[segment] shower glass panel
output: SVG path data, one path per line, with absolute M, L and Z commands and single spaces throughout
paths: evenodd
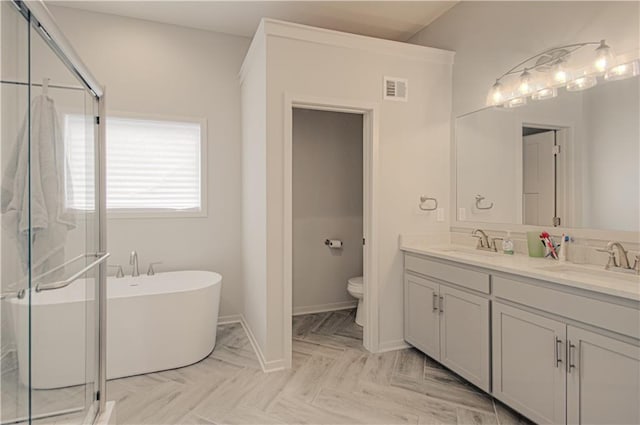
M 0 237 L 0 274 L 3 298 L 1 302 L 1 350 L 2 382 L 0 388 L 0 423 L 92 423 L 98 411 L 99 371 L 99 268 L 106 257 L 99 252 L 100 238 L 98 204 L 99 136 L 97 123 L 98 101 L 70 67 L 25 7 L 22 14 L 12 2 L 0 2 L 2 62 L 0 141 L 2 221 Z
M 15 316 L 12 304 L 16 299 L 17 292 L 29 286 L 28 246 L 24 249 L 16 243 L 15 221 L 17 217 L 7 214 L 9 199 L 8 191 L 9 181 L 16 165 L 11 158 L 15 156 L 18 148 L 16 141 L 24 138 L 23 132 L 28 128 L 29 94 L 28 80 L 29 76 L 29 23 L 21 13 L 9 2 L 0 2 L 0 78 L 3 82 L 0 86 L 0 197 L 1 216 L 0 237 L 0 352 L 0 423 L 20 422 L 29 418 L 30 393 L 28 383 L 20 378 L 29 376 L 29 365 L 18 361 L 18 340 L 25 344 L 22 349 L 28 351 L 29 323 L 28 316 Z M 27 195 L 21 207 L 28 212 L 29 200 Z M 4 81 L 18 81 L 26 84 L 5 84 Z
M 31 416 L 35 418 L 64 415 L 65 423 L 82 423 L 86 415 L 91 415 L 97 389 L 97 310 L 95 302 L 98 286 L 97 266 L 71 282 L 72 277 L 95 261 L 98 250 L 98 225 L 95 192 L 95 118 L 97 112 L 93 97 L 44 40 L 37 29 L 32 25 L 30 51 L 31 93 L 31 163 L 30 171 L 31 193 L 31 284 L 33 289 L 31 303 Z M 69 286 L 48 290 L 37 290 L 64 281 L 69 282 Z M 82 208 L 72 209 L 67 205 L 79 199 Z M 81 172 L 85 179 L 70 179 Z

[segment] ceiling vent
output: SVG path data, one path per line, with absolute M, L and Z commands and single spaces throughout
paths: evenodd
M 385 100 L 404 101 L 405 103 L 408 99 L 408 80 L 399 78 L 389 77 L 384 77 L 384 85 L 383 89 L 384 91 L 383 95 Z

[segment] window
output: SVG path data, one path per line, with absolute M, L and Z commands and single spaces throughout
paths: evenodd
M 110 213 L 127 213 L 147 215 L 157 213 L 203 213 L 203 176 L 202 161 L 204 145 L 202 141 L 203 122 L 193 122 L 117 117 L 108 117 L 107 122 L 107 171 L 107 208 Z M 65 140 L 69 173 L 66 194 L 68 208 L 84 210 L 93 209 L 93 166 L 92 161 L 86 161 L 87 155 L 93 155 L 88 150 L 85 134 L 86 118 L 79 115 L 66 115 L 65 120 Z

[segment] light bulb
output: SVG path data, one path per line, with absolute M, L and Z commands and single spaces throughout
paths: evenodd
M 595 86 L 597 82 L 596 76 L 588 75 L 587 76 L 583 76 L 575 79 L 567 83 L 566 87 L 567 91 L 579 91 L 588 89 Z
M 556 88 L 547 87 L 540 90 L 532 94 L 532 99 L 537 100 L 542 100 L 554 98 L 556 97 L 558 93 Z
M 606 72 L 604 76 L 605 80 L 610 81 L 622 80 L 628 78 L 640 75 L 640 67 L 637 60 L 634 61 L 618 65 L 611 68 Z
M 555 85 L 565 85 L 569 78 L 568 73 L 563 65 L 563 61 L 559 61 L 553 66 L 551 71 L 552 73 L 552 83 Z
M 604 73 L 607 69 L 613 65 L 614 61 L 614 57 L 612 49 L 605 43 L 605 40 L 601 40 L 600 44 L 596 50 L 596 59 L 594 63 L 594 66 L 597 72 Z
M 526 96 L 530 95 L 533 91 L 532 78 L 530 73 L 525 69 L 523 73 L 522 73 L 520 77 L 520 81 L 518 90 L 521 95 Z
M 495 83 L 492 87 L 489 92 L 487 99 L 487 106 L 494 106 L 501 105 L 504 101 L 503 85 L 497 79 Z

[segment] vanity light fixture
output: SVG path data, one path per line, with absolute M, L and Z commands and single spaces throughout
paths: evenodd
M 604 79 L 608 81 L 613 81 L 620 80 L 633 77 L 640 75 L 640 66 L 638 60 L 634 60 L 634 61 L 617 65 L 609 69 L 604 75 Z
M 565 85 L 569 79 L 569 76 L 564 64 L 565 62 L 562 58 L 555 63 L 551 69 L 552 75 L 552 80 L 551 85 L 556 87 Z
M 520 81 L 518 91 L 522 96 L 526 96 L 531 95 L 533 91 L 532 81 L 532 77 L 528 70 L 525 68 L 523 72 L 520 77 Z
M 529 58 L 519 63 L 497 78 L 490 90 L 486 102 L 488 106 L 493 106 L 509 108 L 525 105 L 528 98 L 535 100 L 542 100 L 557 97 L 559 88 L 565 87 L 567 91 L 575 91 L 586 90 L 598 84 L 598 77 L 603 77 L 604 81 L 613 81 L 632 77 L 640 75 L 640 63 L 637 59 L 630 61 L 628 57 L 624 60 L 617 60 L 612 48 L 604 40 L 570 44 L 548 49 Z M 584 49 L 590 46 L 597 46 L 594 50 Z
M 597 83 L 597 78 L 593 75 L 588 75 L 586 76 L 579 77 L 567 83 L 566 87 L 567 91 L 580 91 L 588 89 L 594 87 Z
M 523 106 L 527 104 L 527 98 L 525 97 L 516 97 L 511 99 L 502 105 L 503 107 L 510 108 L 515 108 L 521 106 Z
M 495 83 L 492 87 L 489 93 L 487 100 L 487 104 L 499 105 L 504 102 L 503 86 L 497 79 Z
M 546 87 L 533 93 L 531 97 L 534 100 L 541 100 L 550 99 L 556 97 L 558 94 L 557 89 L 553 87 Z
M 615 57 L 611 48 L 606 44 L 605 40 L 601 40 L 599 47 L 596 50 L 596 58 L 594 66 L 598 73 L 603 74 L 611 67 L 615 60 Z

